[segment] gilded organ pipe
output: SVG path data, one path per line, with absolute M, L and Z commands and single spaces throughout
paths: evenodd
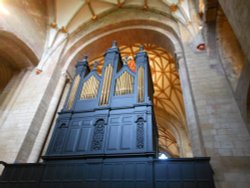
M 80 99 L 87 99 L 96 98 L 98 93 L 99 84 L 99 80 L 96 77 L 92 76 L 88 79 L 88 80 L 84 82 L 83 87 L 81 93 Z
M 143 67 L 139 67 L 138 74 L 138 102 L 144 102 L 144 69 Z
M 128 74 L 128 93 L 132 93 L 132 84 L 131 75 Z
M 68 109 L 71 109 L 73 105 L 75 97 L 79 83 L 80 79 L 80 75 L 77 75 L 74 81 L 71 91 L 68 101 L 68 106 L 67 104 Z
M 104 100 L 104 104 L 107 104 L 108 96 L 108 92 L 109 80 L 110 72 L 110 68 L 108 67 L 107 81 L 105 93 Z
M 107 70 L 107 76 L 105 76 L 104 80 L 105 78 L 105 85 L 104 92 L 103 95 L 104 93 L 103 100 L 103 105 L 107 104 L 106 103 L 107 94 L 108 82 L 110 70 L 108 65 Z
M 87 82 L 86 85 L 86 95 L 87 99 L 89 96 L 89 92 L 90 88 L 89 89 L 89 84 L 88 83 L 90 82 Z M 91 81 L 90 79 L 89 81 Z
M 107 72 L 107 77 L 105 79 L 106 81 L 104 95 L 104 99 L 103 104 L 105 105 L 106 104 L 107 96 L 108 83 L 110 71 L 110 69 L 108 65 Z
M 116 90 L 114 91 L 116 91 L 115 95 L 120 95 L 121 93 L 120 89 L 121 85 L 121 84 L 119 77 L 116 81 Z
M 128 81 L 127 72 L 125 72 L 124 79 L 125 77 L 124 88 L 124 92 L 125 90 L 124 94 L 127 94 L 128 90 Z
M 100 105 L 106 105 L 108 104 L 110 89 L 112 78 L 113 67 L 112 67 L 110 63 L 106 68 L 104 75 L 104 78 L 102 90 L 100 101 Z
M 107 76 L 108 68 L 107 66 L 104 74 L 104 79 L 102 89 L 100 100 L 100 104 L 103 105 L 103 102 L 105 94 L 104 95 L 105 90 L 106 86 L 105 88 L 106 83 L 106 79 L 105 79 Z
M 117 96 L 120 95 L 124 95 L 133 93 L 133 81 L 134 79 L 132 75 L 130 75 L 127 71 L 125 72 L 121 75 L 121 76 L 116 79 L 115 95 Z
M 112 72 L 113 72 L 113 70 L 112 67 L 110 67 L 109 81 L 108 79 L 107 100 L 106 100 L 106 104 L 108 104 L 108 100 L 109 100 L 110 86 L 111 86 L 111 81 L 112 81 Z M 110 65 L 111 66 L 111 65 Z

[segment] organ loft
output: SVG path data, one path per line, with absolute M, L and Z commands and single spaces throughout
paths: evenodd
M 101 75 L 97 71 L 97 61 L 91 71 L 88 64 L 87 57 L 77 63 L 75 75 L 63 108 L 59 113 L 47 151 L 43 157 L 44 161 L 40 163 L 6 164 L 0 181 L 0 185 L 10 188 L 17 186 L 23 188 L 31 187 L 36 188 L 60 187 L 89 188 L 104 188 L 108 187 L 117 188 L 174 188 L 178 187 L 193 188 L 214 188 L 214 183 L 208 157 L 194 158 L 180 158 L 164 160 L 158 159 L 158 136 L 152 101 L 154 91 L 147 52 L 141 47 L 135 58 L 135 65 L 128 64 L 128 58 L 122 59 L 117 45 L 114 41 L 112 47 L 108 49 L 104 56 L 104 62 Z

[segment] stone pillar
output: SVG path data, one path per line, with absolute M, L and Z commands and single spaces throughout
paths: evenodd
M 179 70 L 179 73 L 180 81 L 182 89 L 184 104 L 186 114 L 187 124 L 188 129 L 192 147 L 193 156 L 197 157 L 202 156 L 206 156 L 206 154 L 203 145 L 203 140 L 201 135 L 201 131 L 199 125 L 196 108 L 194 102 L 193 94 L 191 85 L 187 66 L 182 52 L 176 52 L 176 57 L 177 55 L 176 61 L 177 65 L 176 65 Z
M 60 101 L 58 101 L 58 105 L 56 109 L 56 112 L 58 112 L 62 109 L 64 108 L 65 102 L 67 99 L 67 98 L 70 88 L 72 81 L 72 76 L 71 78 L 68 74 L 67 77 L 67 81 L 66 79 L 65 85 L 61 94 Z M 55 113 L 55 115 L 52 120 L 51 122 L 51 126 L 47 133 L 47 136 L 45 140 L 44 141 L 42 150 L 40 156 L 40 160 L 38 161 L 42 161 L 41 156 L 43 156 L 45 155 L 50 141 L 53 133 L 54 128 L 56 124 L 56 121 L 59 115 L 57 114 L 59 113 Z
M 56 87 L 48 108 L 44 119 L 42 123 L 41 128 L 38 134 L 36 139 L 29 157 L 28 162 L 33 163 L 38 162 L 48 135 L 52 125 L 53 125 L 53 120 L 55 116 L 55 113 L 57 113 L 58 108 L 57 108 L 61 98 L 68 78 L 67 77 L 66 73 L 62 73 Z

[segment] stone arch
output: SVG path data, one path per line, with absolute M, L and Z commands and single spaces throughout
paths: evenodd
M 5 100 L 7 96 L 11 93 L 13 93 L 9 91 L 16 85 L 18 85 L 18 83 L 22 78 L 25 73 L 24 73 L 26 70 L 35 66 L 38 64 L 38 58 L 32 50 L 19 38 L 15 35 L 13 33 L 2 30 L 0 30 L 0 62 L 1 60 L 0 69 L 0 92 L 1 102 L 0 106 L 4 105 L 3 109 L 5 109 L 6 105 L 8 105 Z
M 184 60 L 184 54 L 182 44 L 174 27 L 165 23 L 161 23 L 156 21 L 143 20 L 135 20 L 131 21 L 127 20 L 119 23 L 106 26 L 89 33 L 86 35 L 72 35 L 69 41 L 69 46 L 64 55 L 61 62 L 64 66 L 63 70 L 73 74 L 74 67 L 75 63 L 85 55 L 89 55 L 91 61 L 98 54 L 103 53 L 110 45 L 113 39 L 117 40 L 119 45 L 126 43 L 125 41 L 125 37 L 118 37 L 121 36 L 125 36 L 129 39 L 131 43 L 138 42 L 149 42 L 156 43 L 160 46 L 164 48 L 174 57 L 178 57 L 177 61 L 178 61 L 181 56 Z M 183 140 L 187 140 L 189 134 L 187 132 Z M 187 152 L 190 154 L 185 154 L 184 155 L 182 151 L 182 156 L 190 156 L 191 152 Z M 184 105 L 185 104 L 191 105 L 189 101 L 184 101 Z M 185 78 L 188 74 L 183 74 L 183 79 L 189 80 Z M 190 91 L 186 91 L 190 97 L 192 97 Z M 186 106 L 185 109 L 189 108 L 190 111 L 193 110 Z M 179 134 L 179 137 L 183 136 L 183 134 Z M 188 131 L 188 128 L 183 128 L 187 131 Z M 133 33 L 136 38 L 132 37 Z M 184 141 L 179 141 L 180 144 Z M 183 60 L 182 63 L 186 63 Z M 178 64 L 180 62 L 175 62 Z
M 5 51 L 10 55 L 10 53 L 12 53 L 12 57 L 16 62 L 17 63 L 22 64 L 20 63 L 25 64 L 22 66 L 34 66 L 38 64 L 39 59 L 36 55 L 34 51 L 24 42 L 14 34 L 10 32 L 2 30 L 0 30 L 1 49 L 1 51 Z M 3 46 L 4 44 L 4 48 L 3 50 Z M 11 50 L 9 51 L 7 52 L 7 50 Z M 19 62 L 16 61 L 18 60 Z
M 155 12 L 150 11 L 136 10 L 136 17 L 135 17 L 133 9 L 120 9 L 122 10 L 112 12 L 93 23 L 89 23 L 81 26 L 73 33 L 69 34 L 68 41 L 68 46 L 65 52 L 66 52 L 60 62 L 65 65 L 63 70 L 67 70 L 69 65 L 74 63 L 82 57 L 82 54 L 78 52 L 84 52 L 83 49 L 84 49 L 93 42 L 110 34 L 124 30 L 139 29 L 154 31 L 161 33 L 169 40 L 169 45 L 171 45 L 171 52 L 172 54 L 183 52 L 180 37 L 180 27 L 182 27 L 178 22 L 178 21 L 167 15 L 165 15 Z M 189 33 L 189 37 L 192 38 L 191 33 Z M 151 17 L 150 21 L 147 17 Z M 108 44 L 108 41 L 105 42 Z
M 37 65 L 38 61 L 38 59 L 34 53 L 23 41 L 13 34 L 9 32 L 0 30 L 0 51 L 1 65 L 0 71 L 2 71 L 1 78 L 0 80 L 3 80 L 4 72 L 8 72 L 20 70 L 28 67 Z
M 64 66 L 64 71 L 69 71 L 73 69 L 69 67 L 71 66 L 73 67 L 77 61 L 83 57 L 84 55 L 88 55 L 90 58 L 94 57 L 98 54 L 102 53 L 105 49 L 109 48 L 112 41 L 117 39 L 118 44 L 124 44 L 124 41 L 122 37 L 119 38 L 119 34 L 126 34 L 130 32 L 136 33 L 138 37 L 135 41 L 141 42 L 142 40 L 151 42 L 155 40 L 151 38 L 145 38 L 139 37 L 140 33 L 142 34 L 141 36 L 145 36 L 145 32 L 150 33 L 154 36 L 160 36 L 166 40 L 163 41 L 158 41 L 158 43 L 163 43 L 158 46 L 162 46 L 170 52 L 172 56 L 176 56 L 176 54 L 182 54 L 184 57 L 183 52 L 182 45 L 180 41 L 178 36 L 172 27 L 159 24 L 161 23 L 144 20 L 133 20 L 130 26 L 128 21 L 119 23 L 115 27 L 111 26 L 106 27 L 95 31 L 86 36 L 83 36 L 77 39 L 77 42 L 73 43 L 67 51 L 61 61 Z M 102 45 L 98 45 L 98 49 L 95 45 L 101 41 Z M 118 38 L 114 38 L 115 35 Z

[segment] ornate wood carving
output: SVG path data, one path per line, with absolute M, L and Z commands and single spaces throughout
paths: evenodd
M 100 119 L 102 120 L 98 120 L 95 125 L 94 131 L 93 138 L 91 146 L 91 150 L 101 150 L 102 148 L 104 136 L 105 127 L 104 122 L 104 120 Z
M 143 149 L 144 147 L 144 122 L 143 118 L 139 118 L 137 121 L 136 136 L 136 148 L 139 149 Z

